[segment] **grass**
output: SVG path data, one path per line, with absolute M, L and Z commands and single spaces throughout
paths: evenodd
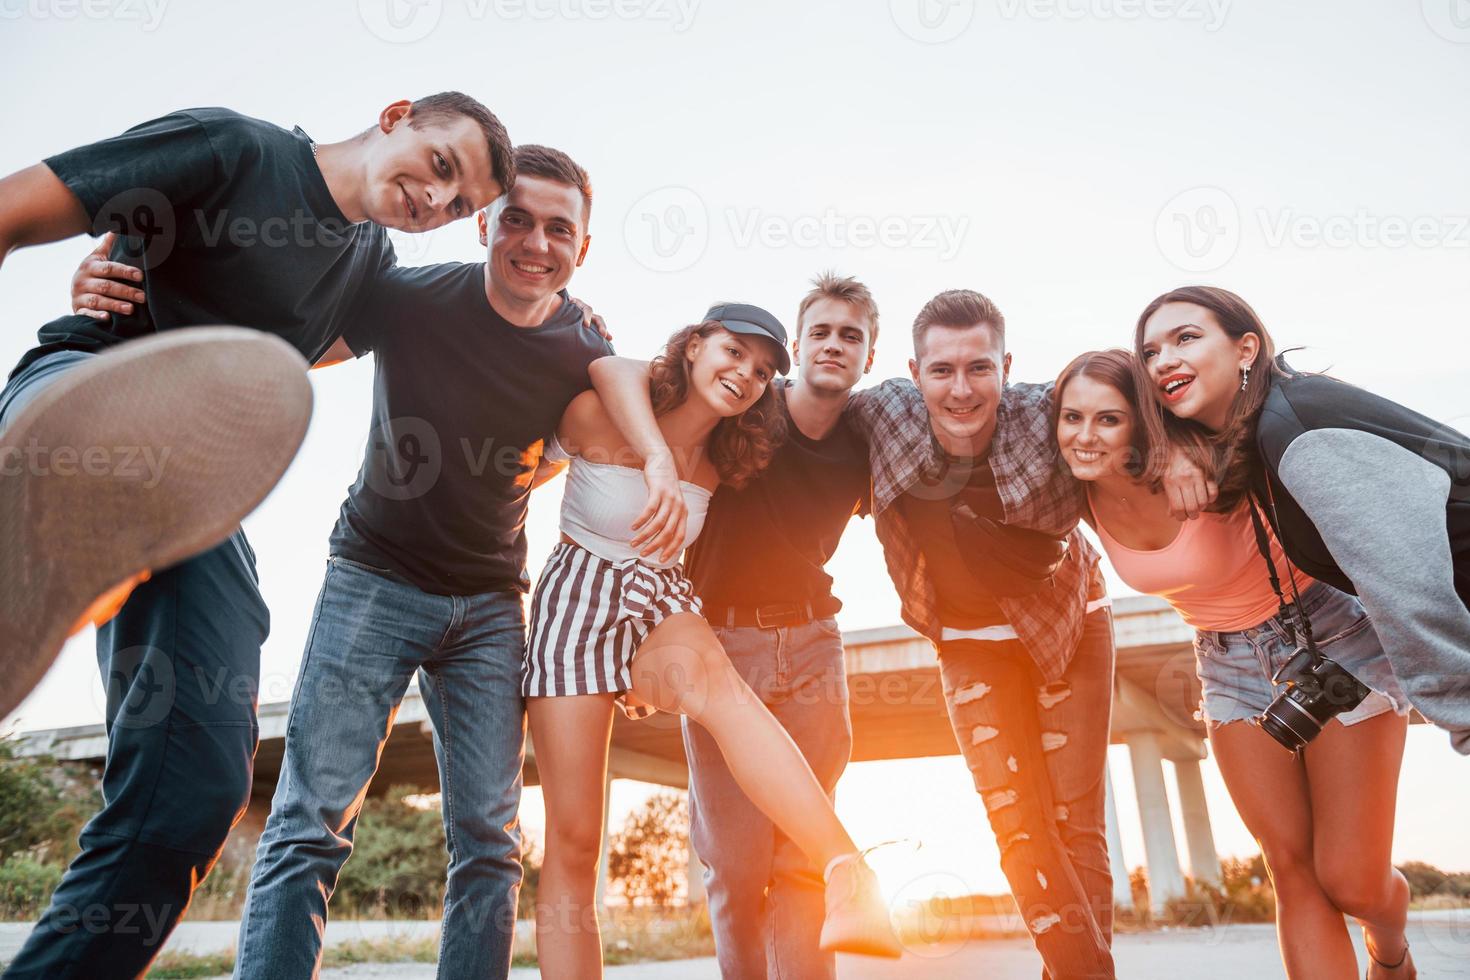
M 602 919 L 605 961 L 609 965 L 683 959 L 714 955 L 714 944 L 706 908 L 691 909 L 645 909 L 612 911 Z M 436 963 L 439 950 L 438 934 L 416 938 L 389 938 L 348 941 L 330 946 L 323 952 L 323 969 L 366 963 Z M 160 956 L 148 974 L 149 980 L 193 980 L 230 974 L 234 965 L 234 950 L 208 954 L 169 952 Z M 512 965 L 519 967 L 534 967 L 538 962 L 533 954 L 517 954 Z

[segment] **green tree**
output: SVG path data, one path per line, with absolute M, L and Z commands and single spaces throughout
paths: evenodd
M 664 791 L 650 796 L 641 807 L 629 815 L 622 830 L 613 837 L 609 850 L 608 881 L 624 896 L 630 905 L 669 906 L 685 889 L 689 854 L 687 835 L 689 820 L 686 794 Z
M 392 786 L 385 797 L 366 799 L 357 822 L 352 856 L 342 868 L 333 902 L 359 915 L 377 915 L 399 919 L 438 918 L 442 905 L 447 867 L 447 854 L 438 799 L 419 797 L 421 791 L 411 786 Z

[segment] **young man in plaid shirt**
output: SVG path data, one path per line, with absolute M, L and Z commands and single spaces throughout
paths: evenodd
M 913 381 L 893 380 L 853 397 L 848 413 L 869 442 L 876 527 L 907 623 L 936 643 L 950 720 L 995 832 L 1004 871 L 1051 979 L 1113 977 L 1111 883 L 1104 819 L 1104 792 L 1114 659 L 1111 614 L 1095 551 L 1076 529 L 1083 496 L 1052 446 L 1048 410 L 1051 385 L 1009 384 L 1004 316 L 978 292 L 958 290 L 939 294 L 920 311 L 914 323 Z

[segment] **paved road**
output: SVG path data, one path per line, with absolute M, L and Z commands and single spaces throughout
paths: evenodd
M 1128 980 L 1252 980 L 1283 977 L 1272 926 L 1240 925 L 1217 929 L 1177 930 L 1119 936 L 1114 947 L 1119 976 Z M 1026 980 L 1034 980 L 1040 973 L 1040 961 L 1028 939 L 971 941 L 959 946 L 922 948 L 895 962 L 852 957 L 839 957 L 839 980 Z M 1420 974 L 1428 980 L 1470 979 L 1470 910 L 1412 913 L 1409 937 Z M 719 980 L 718 969 L 711 958 L 608 968 L 607 980 Z M 323 971 L 324 980 L 433 980 L 434 966 L 419 964 L 369 964 Z M 186 923 L 169 945 L 212 949 L 218 935 L 233 939 L 233 923 Z M 331 924 L 343 930 L 330 938 L 397 933 L 435 927 L 433 923 L 341 923 Z M 27 926 L 0 925 L 0 961 L 8 958 L 23 939 Z M 534 969 L 512 970 L 512 980 L 534 980 L 538 975 Z M 1360 938 L 1356 938 L 1360 962 L 1366 964 Z

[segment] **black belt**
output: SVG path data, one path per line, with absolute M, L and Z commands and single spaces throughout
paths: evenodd
M 704 616 L 713 626 L 730 628 L 743 627 L 772 628 L 803 625 L 818 619 L 831 617 L 839 610 L 840 604 L 835 598 L 829 597 L 824 599 L 770 604 L 756 607 L 722 606 L 704 606 Z

